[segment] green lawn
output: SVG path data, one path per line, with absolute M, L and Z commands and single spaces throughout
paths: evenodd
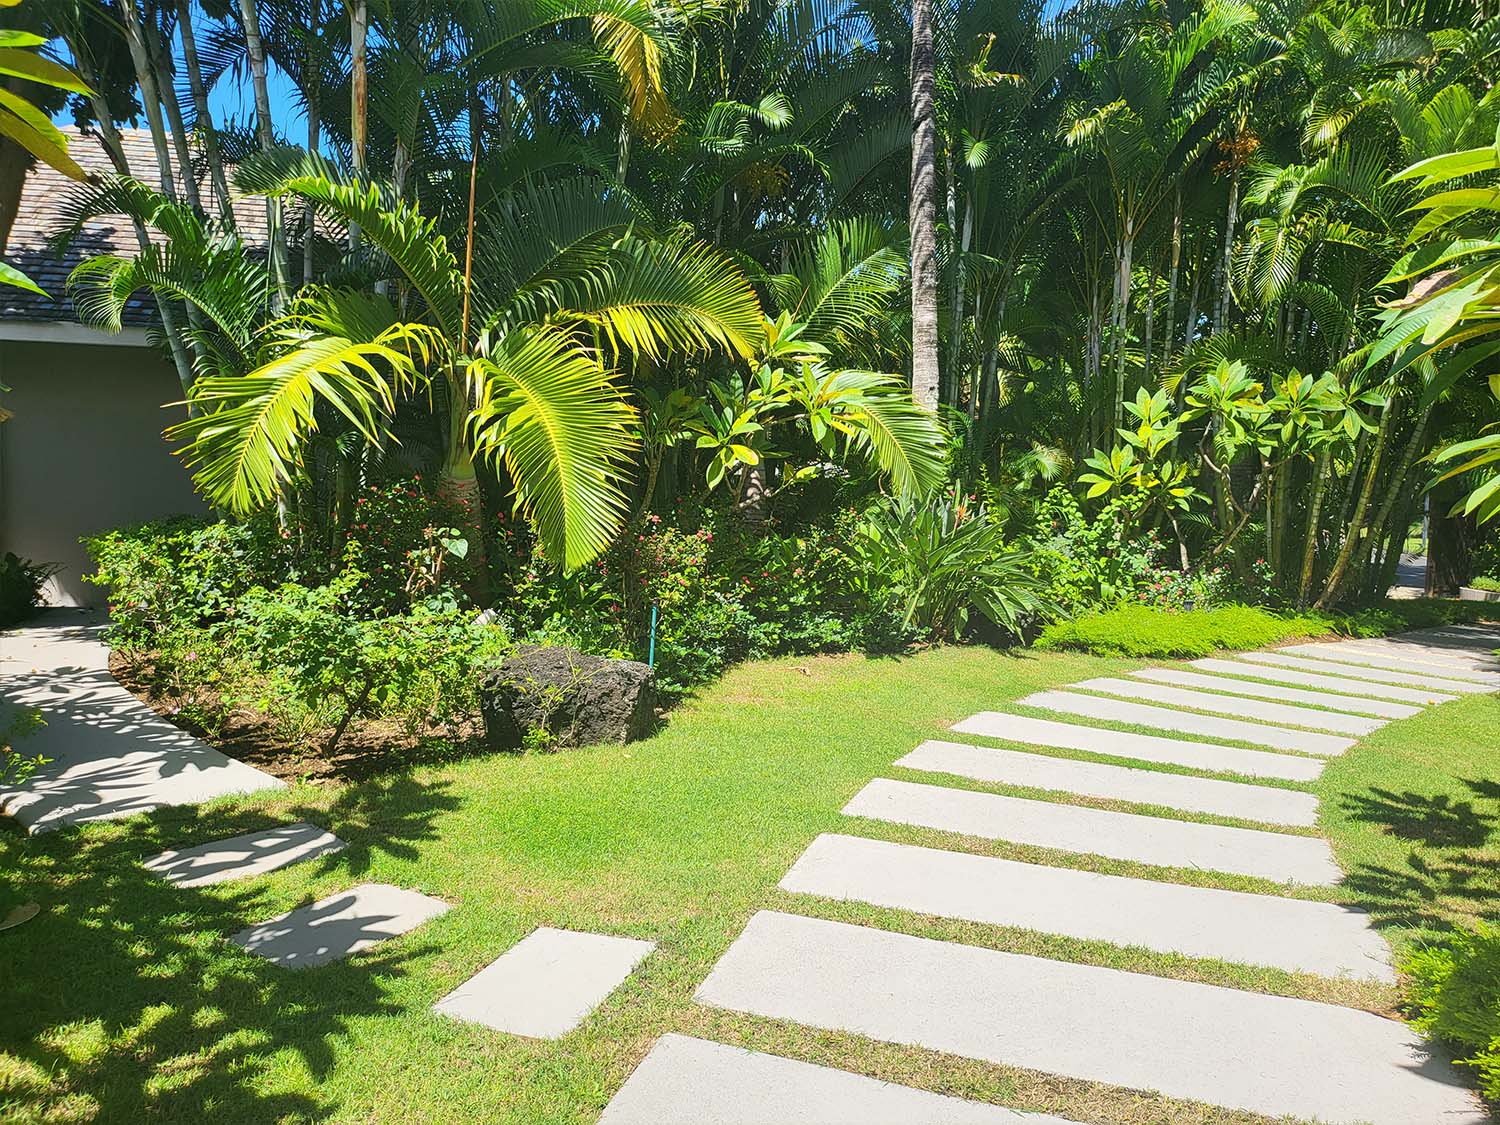
M 900 659 L 794 658 L 743 666 L 678 711 L 661 735 L 632 747 L 470 760 L 343 788 L 303 786 L 279 797 L 224 803 L 196 816 L 177 811 L 30 840 L 0 832 L 0 906 L 33 897 L 44 906 L 38 919 L 0 936 L 0 1118 L 10 1121 L 272 1120 L 590 1122 L 657 1036 L 669 1030 L 697 1033 L 953 1093 L 1099 1122 L 1259 1122 L 1256 1117 L 695 1007 L 691 994 L 755 909 L 780 907 L 1009 949 L 1390 1010 L 1393 990 L 834 903 L 793 898 L 775 884 L 817 832 L 840 830 L 1105 870 L 1282 893 L 1254 880 L 1107 861 L 841 818 L 840 805 L 899 756 L 959 718 L 1037 690 L 1140 665 L 1083 655 L 951 648 Z M 1500 810 L 1500 700 L 1472 697 L 1382 730 L 1333 766 L 1318 787 L 1351 884 L 1334 895 L 1369 907 L 1397 928 L 1493 914 L 1499 894 L 1493 827 Z M 541 924 L 653 938 L 661 948 L 580 1030 L 556 1044 L 523 1040 L 431 1015 L 431 1003 Z M 362 881 L 388 881 L 441 897 L 456 908 L 430 924 L 349 961 L 298 973 L 279 970 L 225 944 L 223 934 Z M 138 861 L 165 847 L 197 843 L 297 818 L 323 823 L 350 843 L 348 850 L 244 884 L 184 891 L 144 877 Z M 914 773 L 909 779 L 970 784 Z

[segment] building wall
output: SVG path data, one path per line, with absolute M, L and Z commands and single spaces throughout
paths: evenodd
M 19 339 L 0 337 L 0 382 L 12 389 L 0 401 L 14 416 L 0 425 L 0 548 L 37 561 L 62 564 L 48 594 L 55 605 L 102 605 L 101 590 L 81 581 L 90 565 L 78 537 L 108 528 L 181 513 L 203 513 L 206 509 L 192 491 L 188 473 L 162 436 L 163 427 L 182 416 L 181 408 L 162 409 L 182 396 L 174 370 L 152 347 Z

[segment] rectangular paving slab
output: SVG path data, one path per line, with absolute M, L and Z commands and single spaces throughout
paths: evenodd
M 102 623 L 83 614 L 58 610 L 43 615 L 41 623 L 0 636 L 0 727 L 6 726 L 15 708 L 36 708 L 46 724 L 17 743 L 22 752 L 51 759 L 20 786 L 0 784 L 0 814 L 12 817 L 31 834 L 75 823 L 120 818 L 168 806 L 198 803 L 233 794 L 285 788 L 284 781 L 225 755 L 160 717 L 117 682 L 108 670 L 108 649 L 99 639 Z
M 1275 651 L 1354 666 L 1374 668 L 1469 682 L 1500 688 L 1500 674 L 1447 664 L 1440 667 L 1408 657 L 1396 656 L 1333 644 L 1302 644 L 1287 646 Z
M 295 863 L 345 848 L 345 843 L 330 832 L 308 823 L 295 823 L 233 837 L 186 849 L 166 851 L 144 862 L 146 869 L 168 881 L 184 887 L 198 887 L 267 873 Z
M 1098 720 L 1125 723 L 1215 738 L 1231 739 L 1282 750 L 1329 756 L 1342 753 L 1355 744 L 1353 738 L 1294 730 L 1236 719 L 1190 714 L 1177 710 L 1116 699 L 1107 699 L 1064 691 L 1042 691 L 1019 700 L 1024 705 L 1078 715 Z
M 1424 675 L 1310 657 L 1293 653 L 1283 649 L 1246 652 L 1237 655 L 1237 659 L 1255 663 L 1278 665 L 1303 671 L 1381 684 L 1392 684 L 1454 695 L 1485 693 L 1491 690 L 1488 686 L 1470 681 L 1429 675 Z
M 598 1125 L 771 1125 L 794 1122 L 804 1125 L 1069 1125 L 1058 1117 L 1032 1114 L 915 1089 L 819 1065 L 675 1034 L 661 1037 L 604 1110 Z
M 876 778 L 864 787 L 842 810 L 846 814 L 991 839 L 1164 866 L 1210 870 L 1255 876 L 1282 883 L 1333 885 L 1342 877 L 1328 844 L 1319 838 L 1185 821 Z
M 982 923 L 1009 926 L 1190 956 L 1344 978 L 1395 982 L 1386 945 L 1363 914 L 1337 905 L 1115 876 L 841 835 L 820 835 L 781 881 L 782 890 Z
M 1278 1116 L 1289 1115 L 1332 1123 L 1480 1125 L 1488 1119 L 1449 1066 L 1434 1059 L 1415 1031 L 1397 1021 L 1343 1007 L 996 951 L 782 913 L 758 912 L 696 993 L 700 1001 L 713 1006 L 992 1062 Z
M 1276 824 L 1310 826 L 1316 823 L 1318 802 L 1312 794 L 1294 790 L 1225 781 L 1003 749 L 929 740 L 896 762 L 897 766 L 931 772 L 946 773 L 982 781 L 1029 787 Z
M 360 885 L 258 924 L 231 936 L 230 941 L 285 968 L 302 968 L 323 965 L 409 931 L 449 910 L 447 902 L 390 884 L 369 883 Z
M 1384 719 L 1331 712 L 1319 712 L 1312 709 L 1211 691 L 1203 691 L 1122 678 L 1100 677 L 1069 685 L 1071 689 L 1085 690 L 1226 715 L 1251 721 L 1304 727 L 1351 735 L 1369 734 L 1386 724 Z
M 1414 705 L 1423 706 L 1455 701 L 1459 696 L 1432 691 L 1302 670 L 1292 664 L 1297 658 L 1283 658 L 1281 662 L 1250 659 L 1260 654 L 1246 653 L 1237 659 L 1203 658 L 1191 662 L 1192 667 L 1239 677 L 1252 677 L 1284 683 L 1299 684 L 1339 693 L 1347 697 L 1357 694 L 1363 697 L 1402 701 Z
M 1206 770 L 1296 781 L 1309 781 L 1320 777 L 1325 765 L 1321 760 L 1088 726 L 999 712 L 982 712 L 952 725 L 953 732 L 982 736 L 1024 744 L 1086 751 L 1099 754 Z
M 1500 658 L 1482 650 L 1451 647 L 1414 640 L 1407 636 L 1343 640 L 1321 643 L 1321 647 L 1358 653 L 1389 656 L 1414 660 L 1433 667 L 1437 674 L 1444 674 L 1440 669 L 1450 667 L 1463 671 L 1475 671 L 1493 674 L 1500 671 Z
M 551 1039 L 560 1038 L 575 1028 L 629 976 L 638 964 L 656 948 L 653 941 L 540 927 L 434 1005 L 434 1011 L 517 1035 Z
M 1413 705 L 1358 697 L 1203 674 L 1184 670 L 1151 668 L 1134 671 L 1131 675 L 1140 679 L 1210 691 L 1299 703 L 1334 711 L 1375 716 L 1387 719 L 1408 718 L 1420 713 L 1422 709 Z

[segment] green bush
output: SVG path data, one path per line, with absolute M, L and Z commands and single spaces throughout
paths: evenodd
M 53 565 L 36 563 L 7 551 L 0 559 L 0 627 L 8 627 L 24 621 L 40 607 L 42 586 L 58 569 Z
M 1402 967 L 1409 977 L 1408 1000 L 1415 1013 L 1414 1023 L 1423 1033 L 1446 1042 L 1457 1050 L 1460 1064 L 1476 1068 L 1481 1093 L 1493 1100 L 1500 1100 L 1500 927 L 1482 926 L 1474 931 L 1462 931 L 1442 943 L 1417 949 L 1406 958 Z
M 1201 657 L 1223 649 L 1250 649 L 1298 638 L 1326 635 L 1335 631 L 1335 620 L 1321 615 L 1285 615 L 1250 606 L 1229 606 L 1204 610 L 1174 611 L 1127 604 L 1111 610 L 1047 626 L 1036 643 L 1039 648 L 1084 650 L 1100 655 L 1140 657 Z
M 1481 575 L 1473 578 L 1469 585 L 1473 588 L 1488 591 L 1500 591 L 1500 576 Z

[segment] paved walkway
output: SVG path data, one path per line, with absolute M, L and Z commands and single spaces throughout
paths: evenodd
M 928 740 L 894 764 L 911 771 L 1050 792 L 1051 800 L 1036 800 L 892 778 L 875 778 L 845 806 L 849 832 L 819 836 L 780 884 L 792 893 L 1334 979 L 1394 981 L 1389 949 L 1362 912 L 1326 902 L 1222 890 L 875 840 L 857 833 L 879 820 L 1171 868 L 1247 874 L 1284 884 L 1332 885 L 1342 877 L 1325 840 L 1289 831 L 1316 824 L 1317 798 L 1284 783 L 1308 783 L 1364 734 L 1465 694 L 1500 690 L 1500 629 L 1453 626 L 1374 641 L 1338 641 L 1194 662 L 1195 671 L 1144 669 L 1127 678 L 1096 678 L 1021 699 L 1023 712 L 982 712 L 951 729 L 1016 747 Z M 1406 1025 L 1352 1008 L 989 949 L 782 912 L 762 911 L 752 919 L 697 992 L 698 1003 L 965 1057 L 1296 1120 L 1381 1125 L 1476 1125 L 1490 1119 L 1452 1069 Z M 741 1125 L 770 1121 L 1058 1121 L 931 1094 L 774 1056 L 668 1035 L 657 1044 L 604 1113 L 605 1123 L 693 1121 Z M 1121 801 L 1142 812 L 1086 808 L 1078 797 Z M 1198 813 L 1227 817 L 1259 827 L 1235 827 L 1183 819 Z M 1163 773 L 1150 765 L 1186 766 L 1217 777 Z M 1078 759 L 1078 751 L 1117 761 Z
M 50 610 L 38 624 L 0 635 L 0 729 L 8 727 L 20 708 L 35 708 L 46 725 L 15 743 L 19 750 L 53 759 L 20 787 L 0 787 L 0 814 L 11 816 L 32 833 L 74 823 L 119 818 L 166 806 L 198 803 L 226 795 L 285 787 L 276 777 L 228 757 L 162 719 L 115 681 L 108 669 L 108 649 L 100 639 L 102 620 L 76 611 Z

